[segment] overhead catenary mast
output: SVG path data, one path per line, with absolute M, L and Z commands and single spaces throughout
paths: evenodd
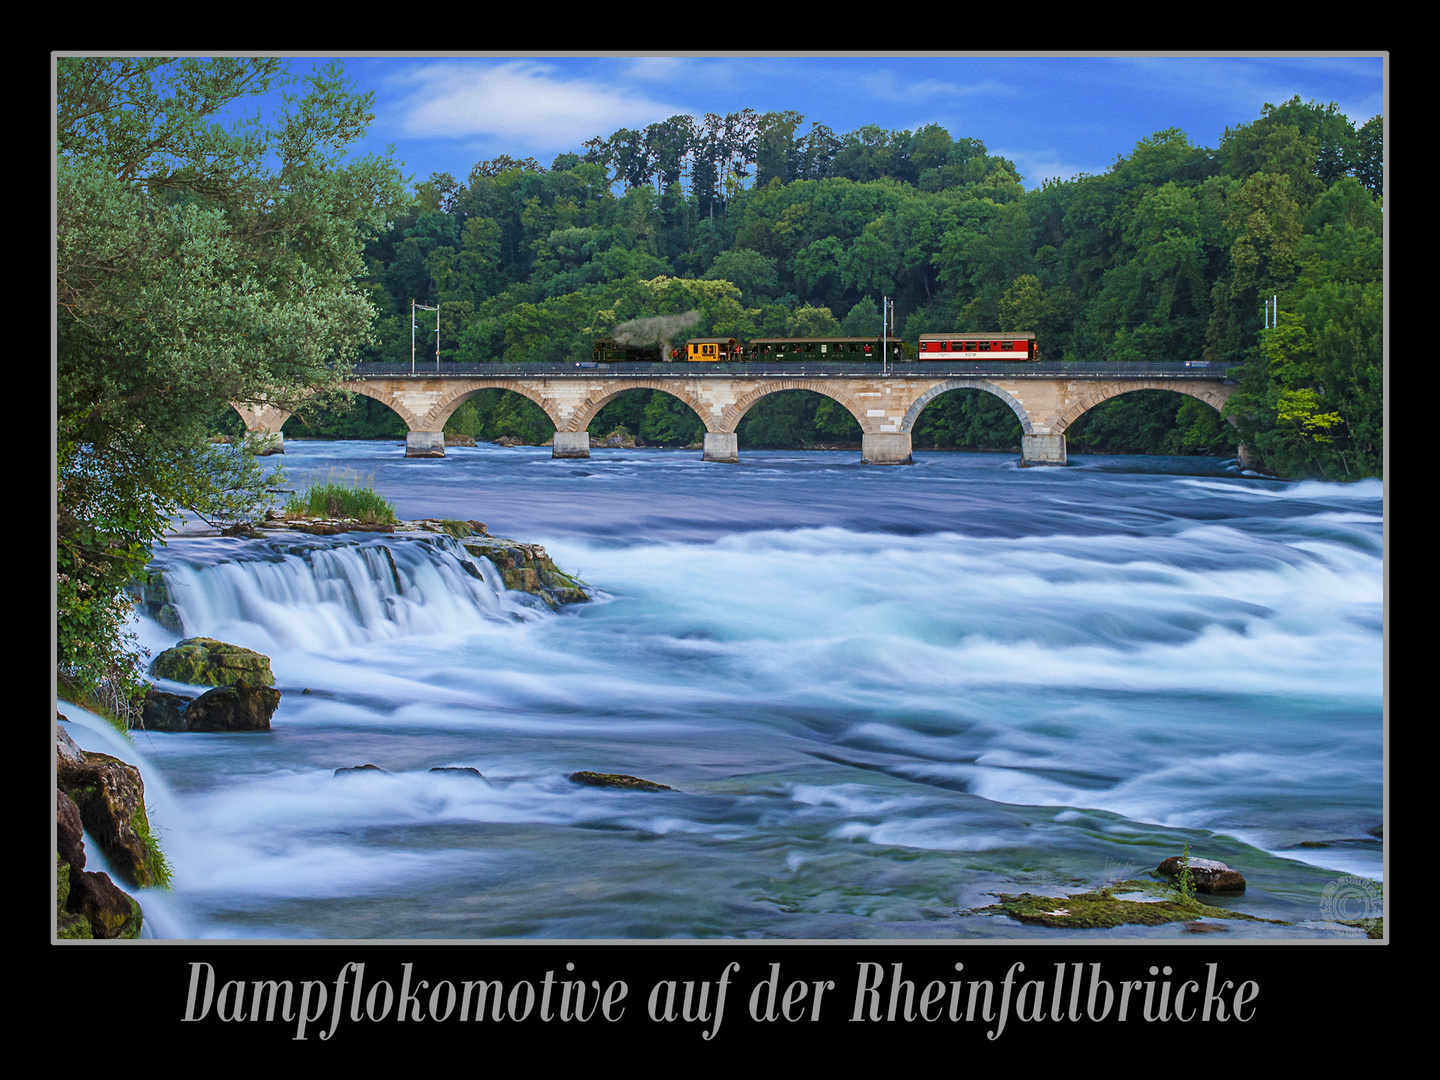
M 432 307 L 417 303 L 412 297 L 412 374 L 415 374 L 415 333 L 417 328 L 415 321 L 415 310 L 420 309 L 436 312 L 436 350 L 435 354 L 437 373 L 439 369 L 440 324 L 439 319 L 439 305 Z
M 889 355 L 888 338 L 888 330 L 893 329 L 893 319 L 894 301 L 887 297 L 882 297 L 882 374 L 888 374 Z

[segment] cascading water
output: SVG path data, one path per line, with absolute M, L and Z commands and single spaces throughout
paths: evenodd
M 594 602 L 551 612 L 503 590 L 495 570 L 444 536 L 249 541 L 178 539 L 159 555 L 186 635 L 209 635 L 269 654 L 283 698 L 267 734 L 136 734 L 135 747 L 172 793 L 157 819 L 177 867 L 174 895 L 142 898 L 167 936 L 254 938 L 1030 937 L 1035 931 L 1000 918 L 961 917 L 995 891 L 1043 891 L 1140 875 L 1184 846 L 1243 869 L 1251 885 L 1238 907 L 1289 925 L 1247 924 L 1232 936 L 1333 937 L 1320 918 L 1321 893 L 1342 874 L 1381 877 L 1383 786 L 1383 500 L 1380 485 L 1283 484 L 1239 475 L 1213 463 L 1078 457 L 1067 470 L 1020 470 L 1000 455 L 921 454 L 908 469 L 860 468 L 846 454 L 743 454 L 741 466 L 704 465 L 694 454 L 618 450 L 583 462 L 553 461 L 544 450 L 450 449 L 443 461 L 406 461 L 392 445 L 293 443 L 285 465 L 295 481 L 338 467 L 368 472 L 402 517 L 484 518 L 494 531 L 544 544 L 559 565 L 603 591 Z M 585 788 L 568 778 L 580 770 L 634 774 L 677 789 L 658 793 Z M 183 635 L 143 618 L 137 629 L 152 653 Z M 1174 927 L 1119 927 L 1107 937 L 1175 936 Z
M 193 540 L 159 551 L 155 565 L 164 572 L 168 594 L 187 636 L 213 636 L 243 644 L 240 637 L 264 641 L 269 649 L 319 651 L 395 637 L 463 631 L 487 620 L 525 617 L 531 610 L 506 594 L 500 575 L 488 560 L 470 555 L 457 541 L 441 536 L 357 539 L 357 533 L 341 539 L 267 540 L 240 547 L 222 540 Z

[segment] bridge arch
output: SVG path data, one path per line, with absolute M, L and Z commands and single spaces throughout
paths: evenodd
M 451 386 L 441 393 L 418 423 L 409 424 L 412 430 L 418 429 L 440 431 L 456 410 L 467 400 L 483 390 L 500 389 L 516 393 L 536 404 L 558 430 L 563 430 L 555 403 L 528 385 L 524 379 L 465 379 L 461 384 Z
M 928 404 L 941 395 L 955 389 L 977 389 L 1002 399 L 1015 414 L 1021 425 L 1023 434 L 1034 434 L 1029 414 L 1021 403 L 1011 394 L 1002 388 L 984 379 L 960 378 L 936 384 L 920 395 L 908 408 L 899 426 L 899 433 L 912 433 L 921 413 Z
M 254 433 L 261 433 L 279 435 L 285 423 L 293 413 L 272 404 L 258 405 L 254 404 L 246 405 L 230 402 L 230 406 L 239 416 L 247 431 Z
M 1128 380 L 1102 384 L 1094 388 L 1087 394 L 1060 411 L 1052 430 L 1056 434 L 1063 434 L 1074 422 L 1091 409 L 1110 398 L 1126 393 L 1142 390 L 1161 390 L 1188 396 L 1208 404 L 1220 412 L 1234 388 L 1233 386 L 1199 386 L 1176 380 L 1147 379 L 1143 380 Z
M 421 425 L 421 418 L 417 417 L 414 412 L 405 406 L 399 395 L 388 388 L 380 387 L 364 381 L 347 383 L 346 389 L 373 399 L 388 407 L 400 417 L 409 430 L 417 430 Z
M 608 385 L 605 392 L 593 394 L 577 407 L 569 419 L 567 430 L 574 432 L 586 431 L 593 420 L 606 405 L 624 393 L 639 389 L 659 390 L 679 400 L 695 413 L 707 431 L 711 431 L 712 416 L 709 410 L 683 386 L 669 380 L 653 379 L 625 379 Z
M 823 380 L 803 379 L 774 379 L 743 394 L 732 404 L 725 406 L 721 412 L 717 425 L 706 429 L 715 432 L 732 434 L 738 431 L 739 424 L 751 407 L 761 399 L 772 394 L 792 390 L 809 390 L 834 400 L 848 411 L 864 431 L 872 430 L 867 421 L 866 412 L 854 398 Z

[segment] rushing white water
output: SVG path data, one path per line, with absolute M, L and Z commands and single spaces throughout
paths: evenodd
M 1006 920 L 959 915 L 994 891 L 1045 890 L 1139 875 L 1184 846 L 1242 869 L 1251 887 L 1232 907 L 1292 924 L 1238 930 L 1247 936 L 1334 936 L 1321 917 L 1321 891 L 1342 874 L 1381 878 L 1383 793 L 1383 506 L 1380 485 L 1287 484 L 1244 476 L 1211 462 L 1089 458 L 1064 469 L 1020 470 L 1004 455 L 931 454 L 909 468 L 864 468 L 846 454 L 743 453 L 740 466 L 704 465 L 695 453 L 600 451 L 588 462 L 554 461 L 543 450 L 451 449 L 444 461 L 406 461 L 395 444 L 290 444 L 285 464 L 294 482 L 341 465 L 369 475 L 402 515 L 480 518 L 497 534 L 545 544 L 558 563 L 600 591 L 595 602 L 552 614 L 503 591 L 492 568 L 442 537 L 259 541 L 176 540 L 160 554 L 188 635 L 216 636 L 270 654 L 283 698 L 269 734 L 137 734 L 134 751 L 167 792 L 155 814 L 177 870 L 174 894 L 141 897 L 158 934 L 197 937 L 1003 937 L 1035 934 Z M 579 769 L 634 774 L 679 789 L 656 794 L 587 788 L 567 779 Z M 142 619 L 138 630 L 153 652 L 180 637 Z M 1173 936 L 1179 929 L 1130 927 L 1110 936 Z M 336 776 L 335 769 L 367 762 L 387 772 Z M 429 772 L 435 766 L 470 766 L 485 775 Z

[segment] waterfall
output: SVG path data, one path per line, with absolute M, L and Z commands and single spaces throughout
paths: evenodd
M 529 595 L 507 592 L 500 574 L 487 559 L 471 556 L 456 540 L 441 536 L 351 536 L 245 541 L 211 539 L 175 541 L 156 552 L 154 567 L 163 574 L 165 600 L 174 608 L 181 636 L 209 636 L 254 648 L 318 652 L 393 638 L 468 631 L 483 623 L 540 618 Z M 158 602 L 145 605 L 152 615 Z

